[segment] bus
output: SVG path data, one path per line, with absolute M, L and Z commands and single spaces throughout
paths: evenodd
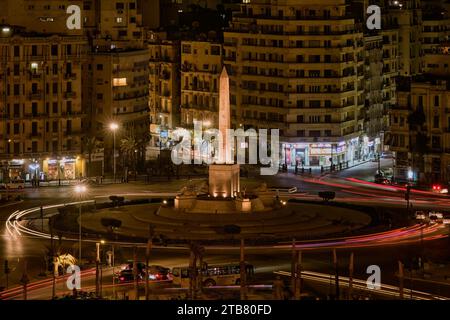
M 236 263 L 223 265 L 209 265 L 204 263 L 202 268 L 198 272 L 198 276 L 202 276 L 202 284 L 204 287 L 221 286 L 225 286 L 240 285 L 240 264 Z M 190 271 L 190 267 L 177 267 L 172 269 L 172 274 L 173 284 L 177 285 L 183 288 L 189 288 Z M 245 266 L 247 280 L 252 277 L 254 273 L 254 266 L 246 263 Z

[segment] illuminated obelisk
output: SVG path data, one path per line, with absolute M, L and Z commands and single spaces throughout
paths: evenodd
M 230 101 L 229 77 L 225 67 L 224 67 L 220 76 L 219 83 L 219 130 L 222 136 L 222 141 L 223 141 L 219 154 L 221 158 L 219 164 L 213 164 L 209 166 L 209 191 L 212 196 L 217 197 L 233 197 L 240 191 L 239 178 L 240 169 L 238 164 L 227 164 L 229 163 L 233 163 L 234 157 L 234 139 L 228 139 L 227 130 L 231 128 Z

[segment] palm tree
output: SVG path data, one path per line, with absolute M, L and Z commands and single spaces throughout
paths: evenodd
M 136 167 L 135 158 L 136 151 L 138 150 L 138 143 L 136 139 L 132 136 L 128 136 L 128 137 L 121 139 L 120 149 L 123 157 L 123 167 L 125 167 L 125 163 L 127 163 L 131 162 L 135 171 Z
M 87 178 L 88 177 L 90 177 L 91 171 L 92 155 L 96 149 L 100 148 L 101 146 L 101 141 L 99 140 L 94 136 L 88 136 L 84 141 L 84 148 L 88 155 Z

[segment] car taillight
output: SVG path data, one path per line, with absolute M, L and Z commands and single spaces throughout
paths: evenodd
M 124 281 L 126 279 L 123 277 L 118 278 L 121 280 L 119 281 Z

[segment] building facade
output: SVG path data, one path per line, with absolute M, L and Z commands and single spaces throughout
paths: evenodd
M 219 79 L 222 68 L 222 45 L 218 43 L 203 41 L 181 41 L 181 124 L 185 127 L 193 127 L 194 121 L 201 121 L 204 127 L 217 127 L 218 123 L 219 87 Z
M 233 16 L 232 26 L 225 32 L 225 63 L 229 66 L 231 79 L 232 95 L 233 121 L 235 126 L 280 129 L 282 148 L 282 161 L 288 166 L 299 164 L 307 166 L 328 166 L 343 163 L 352 163 L 369 155 L 368 139 L 363 137 L 364 110 L 364 57 L 363 34 L 353 18 L 347 15 L 345 1 L 300 2 L 288 0 L 284 1 L 252 1 L 243 3 L 241 11 Z
M 180 45 L 179 41 L 164 40 L 165 36 L 152 33 L 148 38 L 148 48 L 150 57 L 149 64 L 149 98 L 150 120 L 150 131 L 152 138 L 149 146 L 158 149 L 168 147 L 172 130 L 177 128 L 180 124 L 180 102 L 181 96 L 180 73 Z
M 87 57 L 87 41 L 85 37 L 27 34 L 11 29 L 9 35 L 4 34 L 0 39 L 0 54 L 1 58 L 0 75 L 1 100 L 0 105 L 1 114 L 0 125 L 0 157 L 2 161 L 2 179 L 44 179 L 48 180 L 61 179 L 74 179 L 85 174 L 82 143 L 83 129 L 82 124 L 85 114 L 82 105 L 82 72 L 81 68 Z

